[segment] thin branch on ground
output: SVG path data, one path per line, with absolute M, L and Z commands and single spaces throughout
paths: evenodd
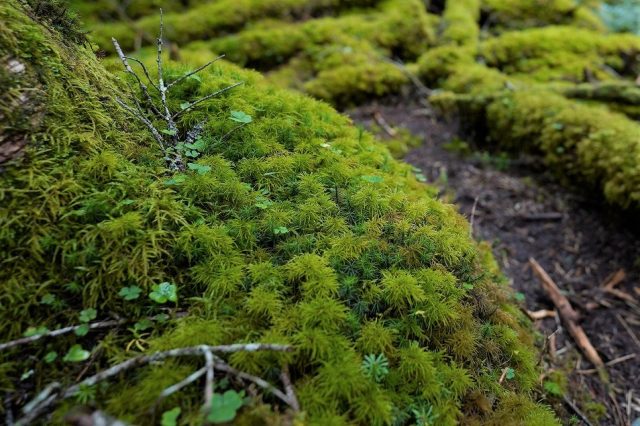
M 85 326 L 84 324 L 82 325 L 71 326 L 31 336 L 18 339 L 0 344 L 0 351 L 12 348 L 18 346 L 31 343 L 46 337 L 53 337 L 74 332 L 78 329 Z M 108 320 L 106 321 L 96 322 L 88 324 L 90 330 L 102 328 L 107 328 L 120 325 L 126 322 L 125 320 Z
M 202 356 L 207 353 L 223 353 L 267 351 L 275 351 L 282 352 L 291 351 L 292 347 L 288 345 L 272 344 L 250 343 L 248 344 L 238 344 L 214 346 L 204 345 L 174 349 L 155 353 L 150 355 L 142 355 L 117 364 L 63 390 L 59 391 L 60 384 L 56 382 L 49 385 L 25 406 L 22 411 L 26 415 L 17 421 L 15 425 L 25 425 L 31 422 L 47 409 L 57 402 L 74 396 L 83 387 L 91 387 L 102 381 L 110 378 L 136 367 L 172 358 L 187 356 Z M 242 379 L 251 381 L 264 389 L 267 389 L 290 406 L 287 396 L 262 379 L 234 369 L 214 356 L 214 368 L 233 374 Z M 205 370 L 210 368 L 206 365 Z

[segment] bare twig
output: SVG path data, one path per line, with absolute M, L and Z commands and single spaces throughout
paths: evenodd
M 476 211 L 479 199 L 480 196 L 476 196 L 473 203 L 470 220 L 469 236 L 473 238 L 474 226 L 474 222 L 476 214 Z
M 199 67 L 193 71 L 190 72 L 186 74 L 172 82 L 167 85 L 167 89 L 169 89 L 175 85 L 176 85 L 188 78 L 194 75 L 208 67 L 219 60 L 225 57 L 224 53 L 216 58 Z
M 28 337 L 26 337 L 0 344 L 0 351 L 12 348 L 18 346 L 31 343 L 46 337 L 53 337 L 70 333 L 75 331 L 85 325 L 79 325 L 75 326 L 71 326 Z M 90 330 L 102 328 L 106 328 L 116 326 L 124 323 L 126 320 L 106 320 L 108 321 L 95 322 L 88 325 Z
M 149 106 L 155 114 L 160 115 L 160 113 L 153 103 L 152 98 L 148 90 L 148 88 L 131 67 L 128 61 L 128 57 L 124 55 L 124 54 L 118 42 L 115 38 L 112 38 L 112 42 L 121 61 L 127 73 L 133 75 L 142 91 L 143 94 L 147 100 Z M 146 73 L 146 66 L 144 69 Z M 150 82 L 152 80 L 149 78 Z
M 284 365 L 282 369 L 280 377 L 284 387 L 290 405 L 294 412 L 300 412 L 300 407 L 290 378 L 288 366 Z
M 241 379 L 252 382 L 258 386 L 269 392 L 288 405 L 291 406 L 291 404 L 286 394 L 281 391 L 263 379 L 259 377 L 237 370 L 219 359 L 215 360 L 215 369 L 226 372 L 235 376 Z
M 601 287 L 607 289 L 611 289 L 613 288 L 620 283 L 626 278 L 626 274 L 624 270 L 625 269 L 620 269 L 606 279 L 606 281 L 601 284 Z
M 126 56 L 126 59 L 133 61 L 139 64 L 142 69 L 145 76 L 151 85 L 159 92 L 159 88 L 158 87 L 153 81 L 145 64 L 141 61 L 137 59 L 132 57 Z
M 191 103 L 185 108 L 181 110 L 174 114 L 171 118 L 175 120 L 177 117 L 191 109 L 195 106 L 220 94 L 221 94 L 238 86 L 244 84 L 244 82 L 239 82 L 232 85 L 226 87 L 215 92 L 205 96 Z
M 248 352 L 263 351 L 288 351 L 292 350 L 290 345 L 252 343 L 248 344 L 238 344 L 215 346 L 202 345 L 175 349 L 159 352 L 149 355 L 143 355 L 124 361 L 85 379 L 59 392 L 55 391 L 61 386 L 56 382 L 51 384 L 23 408 L 24 417 L 17 421 L 16 425 L 26 425 L 36 418 L 45 410 L 59 400 L 63 400 L 73 396 L 83 387 L 91 387 L 102 381 L 122 373 L 135 367 L 172 358 L 186 356 L 201 356 L 207 351 L 214 353 L 230 353 L 244 351 Z M 284 396 L 283 401 L 288 404 L 286 396 L 265 381 L 234 369 L 214 357 L 216 368 L 232 373 L 241 378 L 252 381 L 263 388 L 268 389 L 278 397 Z
M 207 371 L 207 367 L 203 367 L 196 371 L 187 377 L 183 380 L 165 389 L 160 393 L 159 399 L 163 399 L 179 391 L 190 384 L 194 382 L 204 375 Z
M 592 426 L 592 424 L 589 420 L 573 402 L 565 395 L 563 398 L 565 402 L 582 420 L 587 426 Z
M 167 102 L 167 95 L 168 87 L 165 86 L 163 72 L 162 55 L 164 31 L 163 13 L 161 8 L 160 10 L 160 32 L 157 41 L 157 57 L 158 81 L 158 87 L 160 91 L 162 106 L 164 110 L 164 117 L 171 133 L 173 133 L 172 137 L 175 145 L 177 139 L 177 134 L 178 130 L 173 117 L 169 109 Z
M 567 329 L 586 357 L 600 371 L 602 379 L 606 381 L 605 365 L 595 348 L 594 348 L 582 327 L 577 324 L 578 315 L 573 309 L 569 301 L 560 291 L 558 287 L 546 272 L 535 259 L 530 258 L 529 262 L 534 272 L 538 277 L 542 283 L 545 290 L 555 305 L 566 326 Z
M 164 144 L 164 140 L 162 136 L 150 120 L 141 113 L 132 108 L 119 98 L 116 98 L 116 102 L 124 108 L 138 119 L 143 122 L 148 129 L 149 129 L 153 136 L 159 144 L 162 151 L 164 153 L 166 152 L 166 148 Z
M 207 413 L 210 409 L 213 395 L 214 385 L 214 357 L 210 349 L 205 346 L 202 350 L 205 357 L 206 363 L 205 370 L 206 368 L 206 378 L 204 394 L 204 409 Z
M 640 348 L 640 340 L 636 335 L 631 328 L 620 314 L 616 314 L 616 317 L 626 331 L 632 339 L 638 348 Z
M 636 353 L 634 353 L 619 357 L 605 363 L 605 365 L 609 367 L 614 365 L 619 364 L 628 360 L 633 359 L 636 357 Z M 585 370 L 577 370 L 576 373 L 581 374 L 591 374 L 596 373 L 599 371 L 596 369 L 589 369 Z
M 383 129 L 390 137 L 394 137 L 397 136 L 397 132 L 394 128 L 389 125 L 383 116 L 380 112 L 381 111 L 375 111 L 373 114 L 374 119 Z

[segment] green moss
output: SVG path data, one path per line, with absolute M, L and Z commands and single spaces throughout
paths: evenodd
M 640 52 L 640 38 L 627 34 L 604 35 L 592 31 L 571 27 L 548 27 L 544 28 L 510 32 L 483 42 L 480 48 L 481 54 L 488 66 L 495 67 L 508 74 L 514 74 L 539 81 L 562 80 L 581 82 L 592 77 L 600 79 L 612 79 L 611 68 L 618 74 L 635 77 L 639 70 L 638 56 Z
M 277 383 L 282 362 L 288 362 L 307 423 L 406 424 L 415 422 L 415 410 L 428 410 L 443 424 L 452 424 L 466 416 L 486 421 L 505 418 L 502 408 L 514 398 L 530 413 L 540 413 L 548 425 L 556 422 L 550 414 L 525 397 L 538 376 L 527 333 L 485 253 L 469 236 L 467 222 L 414 178 L 410 167 L 393 159 L 387 149 L 325 104 L 268 85 L 260 76 L 222 62 L 176 89 L 169 101 L 172 108 L 239 80 L 245 84 L 182 115 L 178 124 L 181 134 L 193 123 L 203 122 L 205 147 L 198 163 L 211 169 L 204 174 L 188 171 L 177 186 L 166 183 L 171 174 L 148 133 L 114 104 L 114 97 L 122 93 L 121 83 L 102 69 L 88 49 L 65 45 L 57 33 L 28 17 L 17 1 L 0 4 L 0 44 L 3 56 L 20 59 L 28 71 L 24 77 L 10 77 L 15 91 L 41 87 L 45 114 L 39 127 L 30 131 L 24 156 L 8 161 L 0 178 L 0 286 L 0 328 L 3 341 L 19 337 L 29 326 L 58 327 L 77 323 L 77 312 L 92 306 L 101 320 L 113 314 L 135 321 L 164 312 L 184 312 L 141 333 L 117 327 L 108 333 L 50 339 L 28 347 L 0 354 L 0 383 L 15 387 L 24 371 L 35 369 L 27 388 L 30 394 L 54 379 L 67 386 L 85 365 L 55 361 L 50 366 L 38 361 L 51 349 L 63 354 L 74 343 L 94 351 L 93 365 L 100 369 L 136 354 L 178 346 L 255 341 L 293 344 L 292 354 L 238 353 L 227 359 L 233 366 Z M 156 405 L 157 393 L 197 367 L 194 360 L 177 360 L 140 369 L 98 387 L 95 405 L 136 424 L 152 424 L 163 410 L 180 404 L 186 424 L 200 422 L 201 392 L 194 386 Z M 264 393 L 241 412 L 240 418 L 249 423 L 257 416 L 279 423 L 283 418 L 272 397 Z M 390 357 L 390 374 L 378 384 L 363 374 L 362 357 L 379 350 Z M 147 297 L 152 286 L 165 281 L 177 285 L 178 304 L 160 306 Z M 498 410 L 480 416 L 466 406 L 468 392 L 474 389 L 497 401 Z M 243 111 L 253 117 L 253 122 L 231 133 L 223 145 L 218 141 L 236 125 L 229 118 L 231 111 Z M 504 388 L 497 383 L 502 367 L 509 363 L 519 378 Z M 118 295 L 122 287 L 134 285 L 142 289 L 141 298 L 129 302 Z M 168 63 L 165 76 L 169 81 L 186 72 L 187 67 Z M 2 109 L 15 108 L 2 97 Z M 55 414 L 58 420 L 71 401 Z
M 486 133 L 481 135 L 502 148 L 518 152 L 541 153 L 548 165 L 555 169 L 562 180 L 569 184 L 579 184 L 583 187 L 599 190 L 607 201 L 622 207 L 637 207 L 640 195 L 637 165 L 640 157 L 640 146 L 636 136 L 640 130 L 637 123 L 602 106 L 590 105 L 567 99 L 552 92 L 537 90 L 508 91 L 484 96 L 442 94 L 432 100 L 443 110 L 466 116 L 476 129 L 484 129 Z
M 443 43 L 450 43 L 467 46 L 476 46 L 478 42 L 480 31 L 478 23 L 480 16 L 480 0 L 460 0 L 456 1 L 447 1 L 443 16 L 444 29 L 441 36 Z
M 291 19 L 303 16 L 308 13 L 318 13 L 331 10 L 375 4 L 375 0 L 314 0 L 310 2 L 306 0 L 222 0 L 224 1 L 207 2 L 193 7 L 183 12 L 169 13 L 164 16 L 165 28 L 167 38 L 180 45 L 196 40 L 202 40 L 221 35 L 245 27 L 247 23 L 268 17 L 274 18 Z M 92 40 L 108 52 L 115 53 L 111 41 L 111 37 L 117 38 L 124 49 L 132 49 L 141 33 L 145 33 L 151 36 L 150 40 L 140 40 L 148 44 L 153 44 L 153 38 L 157 34 L 159 26 L 159 15 L 155 13 L 135 22 L 133 26 L 127 22 L 115 22 L 103 25 L 97 26 L 92 34 Z
M 482 0 L 482 9 L 488 20 L 494 26 L 493 30 L 516 29 L 554 25 L 570 25 L 599 31 L 603 31 L 604 27 L 595 13 L 585 6 L 578 6 L 575 0 Z

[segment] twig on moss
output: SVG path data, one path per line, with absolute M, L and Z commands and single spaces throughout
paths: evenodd
M 129 58 L 124 54 L 118 42 L 115 38 L 112 38 L 112 42 L 121 61 L 127 73 L 132 75 L 136 80 L 142 92 L 154 113 L 160 114 L 153 102 L 150 94 L 148 88 L 131 67 L 128 61 Z M 144 67 L 144 71 L 146 72 L 146 67 Z M 152 83 L 149 77 L 150 82 Z
M 206 373 L 206 379 L 204 393 L 204 409 L 207 413 L 210 409 L 213 395 L 214 385 L 214 357 L 212 352 L 207 347 L 203 347 L 203 352 L 205 359 L 206 363 L 205 367 Z
M 253 383 L 272 394 L 286 404 L 293 408 L 290 400 L 287 395 L 263 379 L 259 377 L 237 370 L 219 359 L 216 359 L 215 366 L 217 370 L 223 371 L 233 375 L 239 378 Z
M 146 66 L 142 61 L 125 55 L 118 41 L 112 37 L 112 42 L 126 72 L 134 76 L 142 92 L 144 100 L 144 109 L 135 98 L 137 109 L 127 105 L 119 97 L 116 101 L 145 125 L 151 132 L 154 138 L 160 144 L 167 166 L 172 170 L 184 170 L 186 165 L 179 150 L 174 148 L 179 144 L 181 136 L 176 120 L 184 113 L 192 109 L 203 102 L 234 88 L 243 83 L 241 82 L 231 85 L 189 103 L 181 110 L 177 112 L 172 112 L 169 106 L 168 99 L 170 89 L 192 76 L 202 71 L 225 56 L 220 56 L 167 84 L 164 77 L 163 55 L 164 43 L 164 27 L 163 12 L 160 8 L 160 22 L 159 35 L 156 42 L 157 85 L 153 80 Z M 142 78 L 131 67 L 129 61 L 133 61 L 141 66 L 142 72 L 152 87 L 158 91 L 160 99 L 159 105 L 155 102 Z M 193 143 L 201 133 L 204 127 L 203 123 L 198 123 L 195 127 L 185 132 L 187 143 Z M 155 119 L 165 122 L 167 129 L 160 132 L 154 123 Z M 151 111 L 151 115 L 146 114 L 147 109 Z M 168 135 L 163 137 L 162 133 Z
M 234 88 L 240 85 L 244 84 L 244 82 L 239 82 L 232 85 L 226 87 L 215 92 L 198 99 L 195 101 L 191 102 L 188 106 L 181 110 L 176 113 L 170 118 L 175 119 L 184 113 L 190 110 L 197 105 L 216 96 Z
M 24 425 L 30 423 L 48 408 L 57 402 L 74 396 L 83 387 L 91 387 L 102 381 L 122 373 L 133 368 L 171 358 L 186 356 L 201 356 L 207 353 L 222 353 L 268 351 L 276 351 L 280 352 L 291 351 L 292 347 L 287 345 L 273 344 L 251 343 L 247 344 L 238 344 L 214 346 L 204 345 L 174 349 L 136 357 L 124 361 L 85 379 L 61 391 L 57 391 L 60 387 L 59 383 L 55 382 L 49 385 L 23 408 L 24 417 L 17 421 L 15 425 Z M 222 371 L 226 371 L 240 378 L 254 382 L 259 386 L 269 390 L 286 403 L 290 404 L 286 396 L 262 379 L 234 369 L 213 355 L 214 361 L 214 367 Z M 210 367 L 205 366 L 205 371 Z
M 162 136 L 149 119 L 144 116 L 144 114 L 132 108 L 119 98 L 115 98 L 117 103 L 124 108 L 138 119 L 143 122 L 152 134 L 154 138 L 159 144 L 162 151 L 164 153 L 166 152 L 166 148 L 164 144 L 164 140 Z
M 77 325 L 75 326 L 71 326 L 31 336 L 18 339 L 0 344 L 0 351 L 12 348 L 18 346 L 31 343 L 46 337 L 53 337 L 73 332 L 85 325 Z M 104 321 L 96 322 L 88 324 L 90 330 L 102 328 L 107 328 L 123 324 L 127 320 L 108 320 Z
M 179 391 L 190 384 L 194 382 L 204 375 L 205 375 L 207 371 L 207 367 L 203 367 L 196 371 L 181 381 L 167 388 L 162 391 L 159 397 L 160 400 L 165 398 Z
M 192 71 L 186 74 L 172 82 L 167 85 L 167 89 L 169 89 L 173 86 L 180 83 L 181 82 L 203 70 L 219 60 L 223 59 L 226 56 L 223 54 Z
M 281 372 L 280 377 L 283 383 L 286 394 L 289 401 L 289 404 L 295 413 L 300 411 L 300 407 L 290 378 L 288 366 L 284 365 Z

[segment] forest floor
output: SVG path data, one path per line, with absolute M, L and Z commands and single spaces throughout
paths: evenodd
M 568 392 L 565 397 L 547 401 L 568 418 L 580 419 L 590 409 L 589 400 L 603 404 L 608 409 L 600 424 L 611 425 L 629 425 L 640 417 L 640 279 L 640 227 L 631 223 L 634 218 L 617 216 L 589 197 L 559 186 L 539 162 L 530 158 L 512 158 L 468 148 L 457 136 L 458 125 L 438 118 L 428 106 L 415 99 L 395 98 L 371 103 L 347 112 L 355 122 L 376 132 L 383 139 L 396 129 L 404 128 L 423 140 L 422 145 L 409 153 L 404 160 L 422 170 L 429 183 L 438 187 L 443 200 L 456 204 L 460 212 L 472 221 L 474 238 L 490 242 L 497 260 L 521 300 L 521 308 L 530 312 L 555 309 L 528 263 L 532 257 L 547 271 L 581 316 L 581 324 L 591 342 L 607 365 L 611 384 L 606 385 L 581 354 L 557 315 L 534 322 L 541 336 L 539 343 L 544 350 L 545 375 L 549 376 L 555 369 L 568 374 Z M 602 289 L 613 279 L 614 288 L 629 297 L 625 300 Z M 581 419 L 582 424 L 593 424 Z

